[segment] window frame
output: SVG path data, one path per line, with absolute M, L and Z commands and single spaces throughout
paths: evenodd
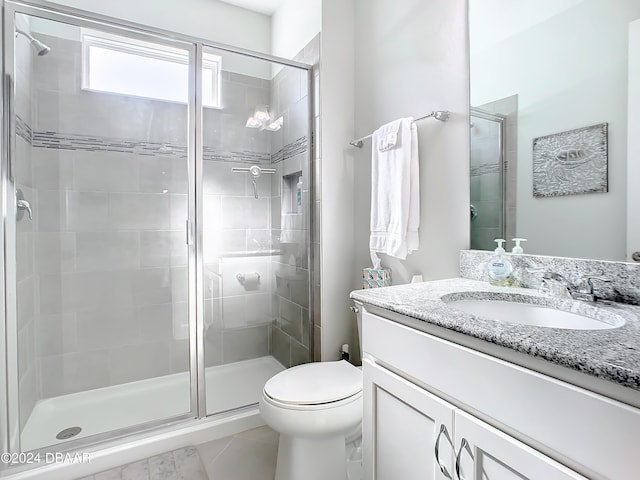
M 82 90 L 144 98 L 166 102 L 187 104 L 189 101 L 179 101 L 149 96 L 111 91 L 103 89 L 92 88 L 90 84 L 91 55 L 90 51 L 91 47 L 101 48 L 107 50 L 185 65 L 189 65 L 189 54 L 184 50 L 166 45 L 147 42 L 131 38 L 108 34 L 104 32 L 90 31 L 82 29 L 81 36 L 82 53 L 81 86 Z M 222 109 L 221 98 L 221 57 L 210 53 L 204 53 L 202 61 L 203 69 L 212 71 L 211 97 L 214 104 L 203 104 L 204 108 Z

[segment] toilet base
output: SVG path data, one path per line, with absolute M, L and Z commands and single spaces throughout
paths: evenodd
M 325 438 L 309 438 L 293 437 L 281 433 L 279 444 L 275 480 L 298 480 L 302 479 L 309 480 L 347 480 L 347 471 L 345 439 L 344 435 Z

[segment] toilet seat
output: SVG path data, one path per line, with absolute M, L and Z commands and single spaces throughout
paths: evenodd
M 283 403 L 270 397 L 263 391 L 262 400 L 266 403 L 272 405 L 272 406 L 281 410 L 296 411 L 313 413 L 314 412 L 334 410 L 348 405 L 355 402 L 362 402 L 362 391 L 361 391 L 353 395 L 344 399 L 326 403 L 311 405 L 299 405 Z
M 362 390 L 362 372 L 348 362 L 342 361 L 320 362 L 305 364 L 290 368 L 279 373 L 266 382 L 263 391 L 265 398 L 275 405 L 285 408 L 292 408 L 313 409 L 317 407 L 331 408 L 348 399 L 361 396 Z

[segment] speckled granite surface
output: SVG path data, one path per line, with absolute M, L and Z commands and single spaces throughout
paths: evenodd
M 469 279 L 456 278 L 450 279 L 364 290 L 358 290 L 351 293 L 352 299 L 376 306 L 530 355 L 640 391 L 640 306 L 613 304 L 598 304 L 553 298 L 539 293 L 533 289 L 494 287 L 485 282 Z M 627 322 L 619 328 L 603 330 L 574 330 L 539 327 L 495 321 L 465 313 L 446 304 L 444 300 L 485 297 L 503 299 L 509 295 L 517 295 L 519 301 L 530 303 L 545 303 L 560 309 L 597 317 L 605 321 L 622 318 Z
M 616 262 L 608 261 L 522 254 L 517 255 L 505 254 L 512 263 L 520 281 L 525 287 L 537 289 L 540 285 L 542 273 L 529 273 L 527 269 L 541 269 L 561 274 L 574 286 L 581 287 L 584 275 L 599 275 L 611 279 L 610 283 L 594 281 L 594 290 L 598 297 L 614 301 L 635 305 L 640 305 L 640 263 Z M 486 271 L 486 265 L 495 252 L 473 250 L 462 250 L 460 254 L 460 277 L 478 280 L 487 280 Z

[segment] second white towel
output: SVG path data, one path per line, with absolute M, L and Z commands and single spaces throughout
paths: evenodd
M 372 185 L 370 235 L 370 250 L 373 254 L 377 252 L 387 254 L 404 260 L 409 253 L 417 250 L 419 243 L 418 232 L 420 217 L 419 167 L 417 129 L 412 117 L 400 119 L 382 126 L 373 133 L 372 144 Z

